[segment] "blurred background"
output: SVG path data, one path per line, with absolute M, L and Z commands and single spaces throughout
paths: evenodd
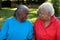
M 55 11 L 55 14 L 58 19 L 60 19 L 60 0 L 0 0 L 0 28 L 2 26 L 5 19 L 11 17 L 13 17 L 14 12 L 18 6 L 18 5 L 23 4 L 29 7 L 29 13 L 28 20 L 30 20 L 33 24 L 38 16 L 37 15 L 37 10 L 39 6 L 43 3 L 47 1 L 52 3 L 54 7 Z

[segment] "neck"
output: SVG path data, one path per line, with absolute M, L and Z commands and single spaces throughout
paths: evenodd
M 52 20 L 50 19 L 46 20 L 42 20 L 46 23 L 47 22 L 50 22 Z
M 51 20 L 45 20 L 44 22 L 45 28 L 49 26 L 47 25 L 49 25 Z

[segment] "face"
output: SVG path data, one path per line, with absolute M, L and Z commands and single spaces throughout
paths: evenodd
M 47 21 L 51 19 L 51 17 L 50 13 L 49 13 L 43 8 L 39 10 L 39 15 L 42 20 Z
M 24 22 L 27 18 L 28 14 L 29 13 L 24 10 L 19 10 L 16 14 L 17 19 L 22 22 Z

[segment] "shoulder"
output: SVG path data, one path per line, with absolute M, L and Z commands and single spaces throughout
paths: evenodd
M 60 25 L 60 21 L 57 17 L 55 20 L 55 21 L 57 25 Z
M 11 18 L 7 18 L 5 19 L 3 24 L 8 24 L 14 21 L 14 18 L 12 16 Z
M 26 24 L 30 27 L 28 28 L 33 28 L 33 23 L 31 21 L 27 20 L 26 19 Z
M 28 20 L 26 20 L 27 23 L 32 25 L 32 22 Z
M 34 25 L 40 23 L 41 23 L 42 20 L 39 18 L 38 17 L 34 23 Z
M 9 22 L 15 19 L 13 18 L 15 17 L 10 17 L 12 18 L 5 18 L 7 19 L 4 21 Z

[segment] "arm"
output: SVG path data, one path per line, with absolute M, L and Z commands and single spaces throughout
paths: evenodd
M 60 22 L 56 25 L 58 25 L 57 28 L 56 36 L 56 40 L 60 40 Z
M 3 25 L 0 33 L 0 40 L 6 39 L 7 32 L 8 30 L 8 20 L 6 20 Z
M 28 40 L 32 40 L 33 36 L 33 27 L 31 23 L 29 30 L 30 29 L 28 36 Z

